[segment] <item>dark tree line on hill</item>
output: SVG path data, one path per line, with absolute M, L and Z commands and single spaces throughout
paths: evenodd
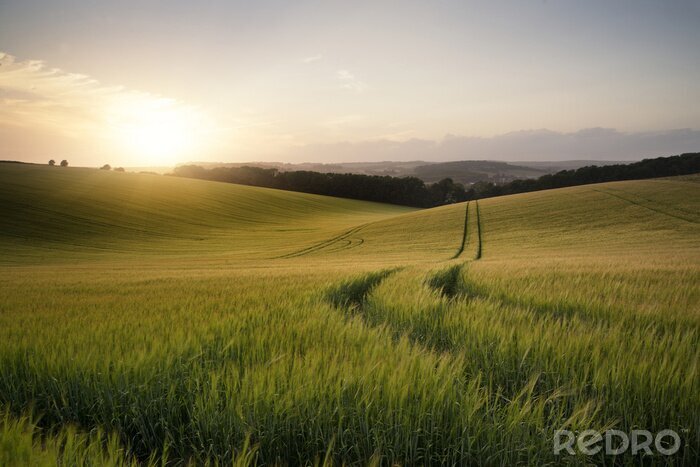
M 556 188 L 614 181 L 643 179 L 700 173 L 700 153 L 686 153 L 676 156 L 654 158 L 628 164 L 619 164 L 603 166 L 587 166 L 572 170 L 566 170 L 551 174 L 544 175 L 536 179 L 518 179 L 503 185 L 496 185 L 492 183 L 478 184 L 472 185 L 478 198 L 482 198 Z
M 573 170 L 566 170 L 532 179 L 522 179 L 499 185 L 491 182 L 478 182 L 467 188 L 449 178 L 427 185 L 417 177 L 400 177 L 354 174 L 323 173 L 308 171 L 296 171 L 282 172 L 278 170 L 247 166 L 239 167 L 222 167 L 207 169 L 194 165 L 178 166 L 172 175 L 177 176 L 257 186 L 339 197 L 419 207 L 431 207 L 458 202 L 489 197 L 601 182 L 650 178 L 700 173 L 700 153 L 688 153 L 677 156 L 655 158 L 633 163 L 602 166 L 588 166 Z
M 293 171 L 283 172 L 273 168 L 263 168 L 246 166 L 240 167 L 220 167 L 208 169 L 193 165 L 175 167 L 174 175 L 178 176 L 242 184 L 339 197 L 421 207 L 435 206 L 463 198 L 465 194 L 463 186 L 455 184 L 450 180 L 428 186 L 420 179 L 413 177 L 399 177 L 353 174 L 324 173 L 309 171 Z

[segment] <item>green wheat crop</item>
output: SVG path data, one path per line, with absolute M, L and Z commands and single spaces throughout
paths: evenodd
M 422 210 L 257 188 L 152 175 L 0 164 L 0 435 L 0 465 L 224 465 L 273 464 L 478 465 L 697 464 L 700 459 L 700 177 L 601 184 L 511 196 Z M 674 429 L 682 436 L 682 449 L 675 456 L 555 456 L 551 447 L 556 429 L 610 429 Z

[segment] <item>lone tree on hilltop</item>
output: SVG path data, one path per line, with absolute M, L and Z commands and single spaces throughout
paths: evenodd
M 60 164 L 61 167 L 67 167 L 69 165 L 68 161 L 64 159 L 64 160 L 61 161 Z
M 48 165 L 53 166 L 55 166 L 55 160 L 52 159 L 48 161 Z
M 106 164 L 101 167 L 101 170 L 111 170 L 111 166 L 108 164 Z

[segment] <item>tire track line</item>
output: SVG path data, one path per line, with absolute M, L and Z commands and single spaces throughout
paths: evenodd
M 681 212 L 684 215 L 690 215 L 691 217 L 697 215 L 696 211 L 691 211 L 684 208 L 680 206 L 675 206 L 661 201 L 649 199 L 637 194 L 633 194 L 629 192 L 624 190 L 608 188 L 607 191 L 614 193 L 622 193 L 633 198 L 637 198 L 645 202 L 653 205 L 657 205 L 664 208 Z
M 465 212 L 465 216 L 463 232 L 462 241 L 460 246 L 458 250 L 455 254 L 451 259 L 455 259 L 459 257 L 463 252 L 467 243 L 468 239 L 468 231 L 469 209 L 470 201 L 467 201 Z
M 477 251 L 475 255 L 474 260 L 479 260 L 482 256 L 482 231 L 481 222 L 480 209 L 479 204 L 477 199 L 475 203 L 476 205 L 476 213 L 477 235 Z
M 297 257 L 316 252 L 337 242 L 343 240 L 345 240 L 350 236 L 358 232 L 368 225 L 364 224 L 346 231 L 339 235 L 323 241 L 306 248 L 287 254 L 275 257 L 273 259 Z
M 658 208 L 651 207 L 641 203 L 610 192 L 603 190 L 592 190 L 621 200 L 633 205 L 641 207 L 654 212 L 687 222 L 695 224 L 698 224 L 699 222 L 695 220 L 686 218 L 678 215 L 672 214 Z

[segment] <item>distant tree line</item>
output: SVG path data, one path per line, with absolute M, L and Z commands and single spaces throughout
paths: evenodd
M 240 167 L 219 167 L 208 169 L 194 165 L 177 166 L 172 175 L 193 178 L 272 188 L 347 198 L 419 207 L 430 207 L 476 199 L 555 188 L 612 181 L 640 179 L 700 173 L 700 153 L 687 153 L 677 156 L 655 158 L 633 163 L 602 166 L 588 166 L 573 170 L 566 170 L 532 179 L 521 179 L 503 184 L 488 182 L 478 182 L 467 188 L 449 178 L 430 185 L 415 177 L 398 177 L 356 174 L 321 173 L 310 171 L 295 171 L 283 172 L 276 169 L 246 166 Z
M 339 197 L 421 207 L 437 206 L 464 197 L 464 187 L 453 183 L 449 180 L 428 186 L 421 180 L 415 177 L 398 177 L 356 174 L 324 173 L 309 171 L 292 171 L 284 172 L 274 168 L 265 168 L 245 166 L 241 167 L 219 167 L 208 169 L 193 165 L 175 167 L 174 175 L 178 176 L 234 183 Z M 459 193 L 452 194 L 455 189 Z
M 502 185 L 491 183 L 476 183 L 471 187 L 474 191 L 478 198 L 482 198 L 572 186 L 615 181 L 643 179 L 693 174 L 700 173 L 700 153 L 686 153 L 681 155 L 643 160 L 635 163 L 600 166 L 587 166 L 572 170 L 567 170 L 541 176 L 535 179 L 518 179 Z
M 108 171 L 113 169 L 112 168 L 109 164 L 105 164 L 99 169 Z M 69 164 L 67 160 L 62 160 L 60 164 L 63 167 L 67 167 Z M 50 166 L 55 166 L 56 163 L 54 159 L 50 159 L 48 162 L 49 167 Z M 125 172 L 125 169 L 121 167 L 118 167 L 113 170 L 119 172 Z

